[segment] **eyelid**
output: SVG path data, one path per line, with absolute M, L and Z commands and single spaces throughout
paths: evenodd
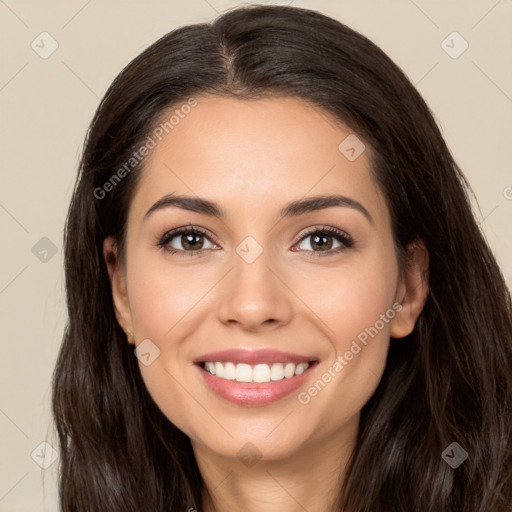
M 328 233 L 334 235 L 342 236 L 352 241 L 352 237 L 345 231 L 343 229 L 332 226 L 322 225 L 324 226 L 316 226 L 309 228 L 307 228 L 305 232 L 300 236 L 296 243 L 301 241 L 308 236 L 312 234 L 320 232 L 323 233 Z

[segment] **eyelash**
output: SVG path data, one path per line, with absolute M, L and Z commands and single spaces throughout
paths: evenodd
M 353 247 L 354 243 L 353 239 L 345 232 L 337 228 L 327 226 L 319 228 L 313 228 L 305 233 L 295 245 L 297 245 L 309 236 L 316 234 L 329 234 L 343 245 L 335 249 L 326 251 L 314 251 L 306 250 L 305 253 L 314 253 L 307 256 L 310 257 L 320 257 L 331 256 L 349 248 Z M 193 226 L 188 226 L 179 228 L 166 232 L 159 240 L 156 245 L 169 254 L 175 254 L 181 257 L 191 257 L 202 253 L 208 249 L 203 249 L 192 251 L 181 250 L 167 247 L 172 239 L 180 235 L 196 234 L 203 235 L 209 239 L 211 238 L 208 232 L 201 228 Z M 216 243 L 211 240 L 212 243 Z

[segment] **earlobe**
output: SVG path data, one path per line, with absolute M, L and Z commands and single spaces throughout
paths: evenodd
M 391 322 L 391 328 L 390 335 L 394 338 L 401 338 L 410 334 L 413 330 L 417 320 L 421 313 L 428 296 L 429 286 L 429 253 L 422 239 L 417 238 L 407 246 L 407 260 L 400 281 L 395 299 L 401 304 L 402 308 Z
M 113 237 L 108 237 L 104 239 L 103 248 L 103 254 L 110 280 L 112 292 L 112 297 L 114 309 L 118 323 L 127 335 L 128 342 L 135 345 L 133 334 L 133 329 L 131 316 L 131 312 L 128 299 L 126 284 L 126 280 L 117 253 L 117 243 Z

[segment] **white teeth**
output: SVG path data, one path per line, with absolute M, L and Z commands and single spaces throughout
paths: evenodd
M 268 365 L 269 364 L 259 364 L 254 367 L 253 371 L 252 380 L 255 382 L 263 383 L 264 382 L 269 382 L 271 379 L 270 369 Z
M 237 364 L 236 366 L 236 370 L 235 379 L 239 382 L 251 382 L 252 380 L 252 369 L 250 365 L 246 364 Z M 218 364 L 223 364 L 221 363 L 215 363 Z
M 242 382 L 247 382 L 266 383 L 272 381 L 277 381 L 300 375 L 309 367 L 309 363 L 298 363 L 300 364 L 288 363 L 258 364 L 253 366 L 243 363 L 235 364 L 232 362 L 206 362 L 204 366 L 206 371 L 220 378 Z
M 284 369 L 284 375 L 286 378 L 290 378 L 294 376 L 295 370 L 295 364 L 291 363 L 287 363 Z
M 236 378 L 236 368 L 234 364 L 230 362 L 228 362 L 224 364 L 224 378 L 230 380 L 235 380 Z
M 274 363 L 270 369 L 270 379 L 274 381 L 278 380 L 282 380 L 285 376 L 285 370 L 282 364 L 278 363 Z
M 218 362 L 216 362 L 215 365 L 215 375 L 221 378 L 224 378 L 224 369 L 222 363 Z
M 307 368 L 309 366 L 308 363 L 301 363 L 299 364 L 298 364 L 295 370 L 295 375 L 299 375 L 303 373 Z

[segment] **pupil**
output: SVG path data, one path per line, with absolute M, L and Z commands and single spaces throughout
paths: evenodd
M 196 248 L 194 242 L 193 244 L 193 240 L 191 244 L 191 240 L 196 239 L 201 237 L 202 235 L 189 234 L 185 236 L 186 243 L 185 241 L 184 247 L 187 248 L 187 246 L 192 249 Z
M 328 236 L 324 236 L 316 235 L 313 238 L 313 242 L 312 246 L 314 247 L 316 245 L 321 248 L 324 249 L 330 249 L 332 246 L 332 237 Z M 323 243 L 323 244 L 318 242 L 319 240 L 323 240 L 325 242 L 326 239 L 330 239 L 330 243 Z

